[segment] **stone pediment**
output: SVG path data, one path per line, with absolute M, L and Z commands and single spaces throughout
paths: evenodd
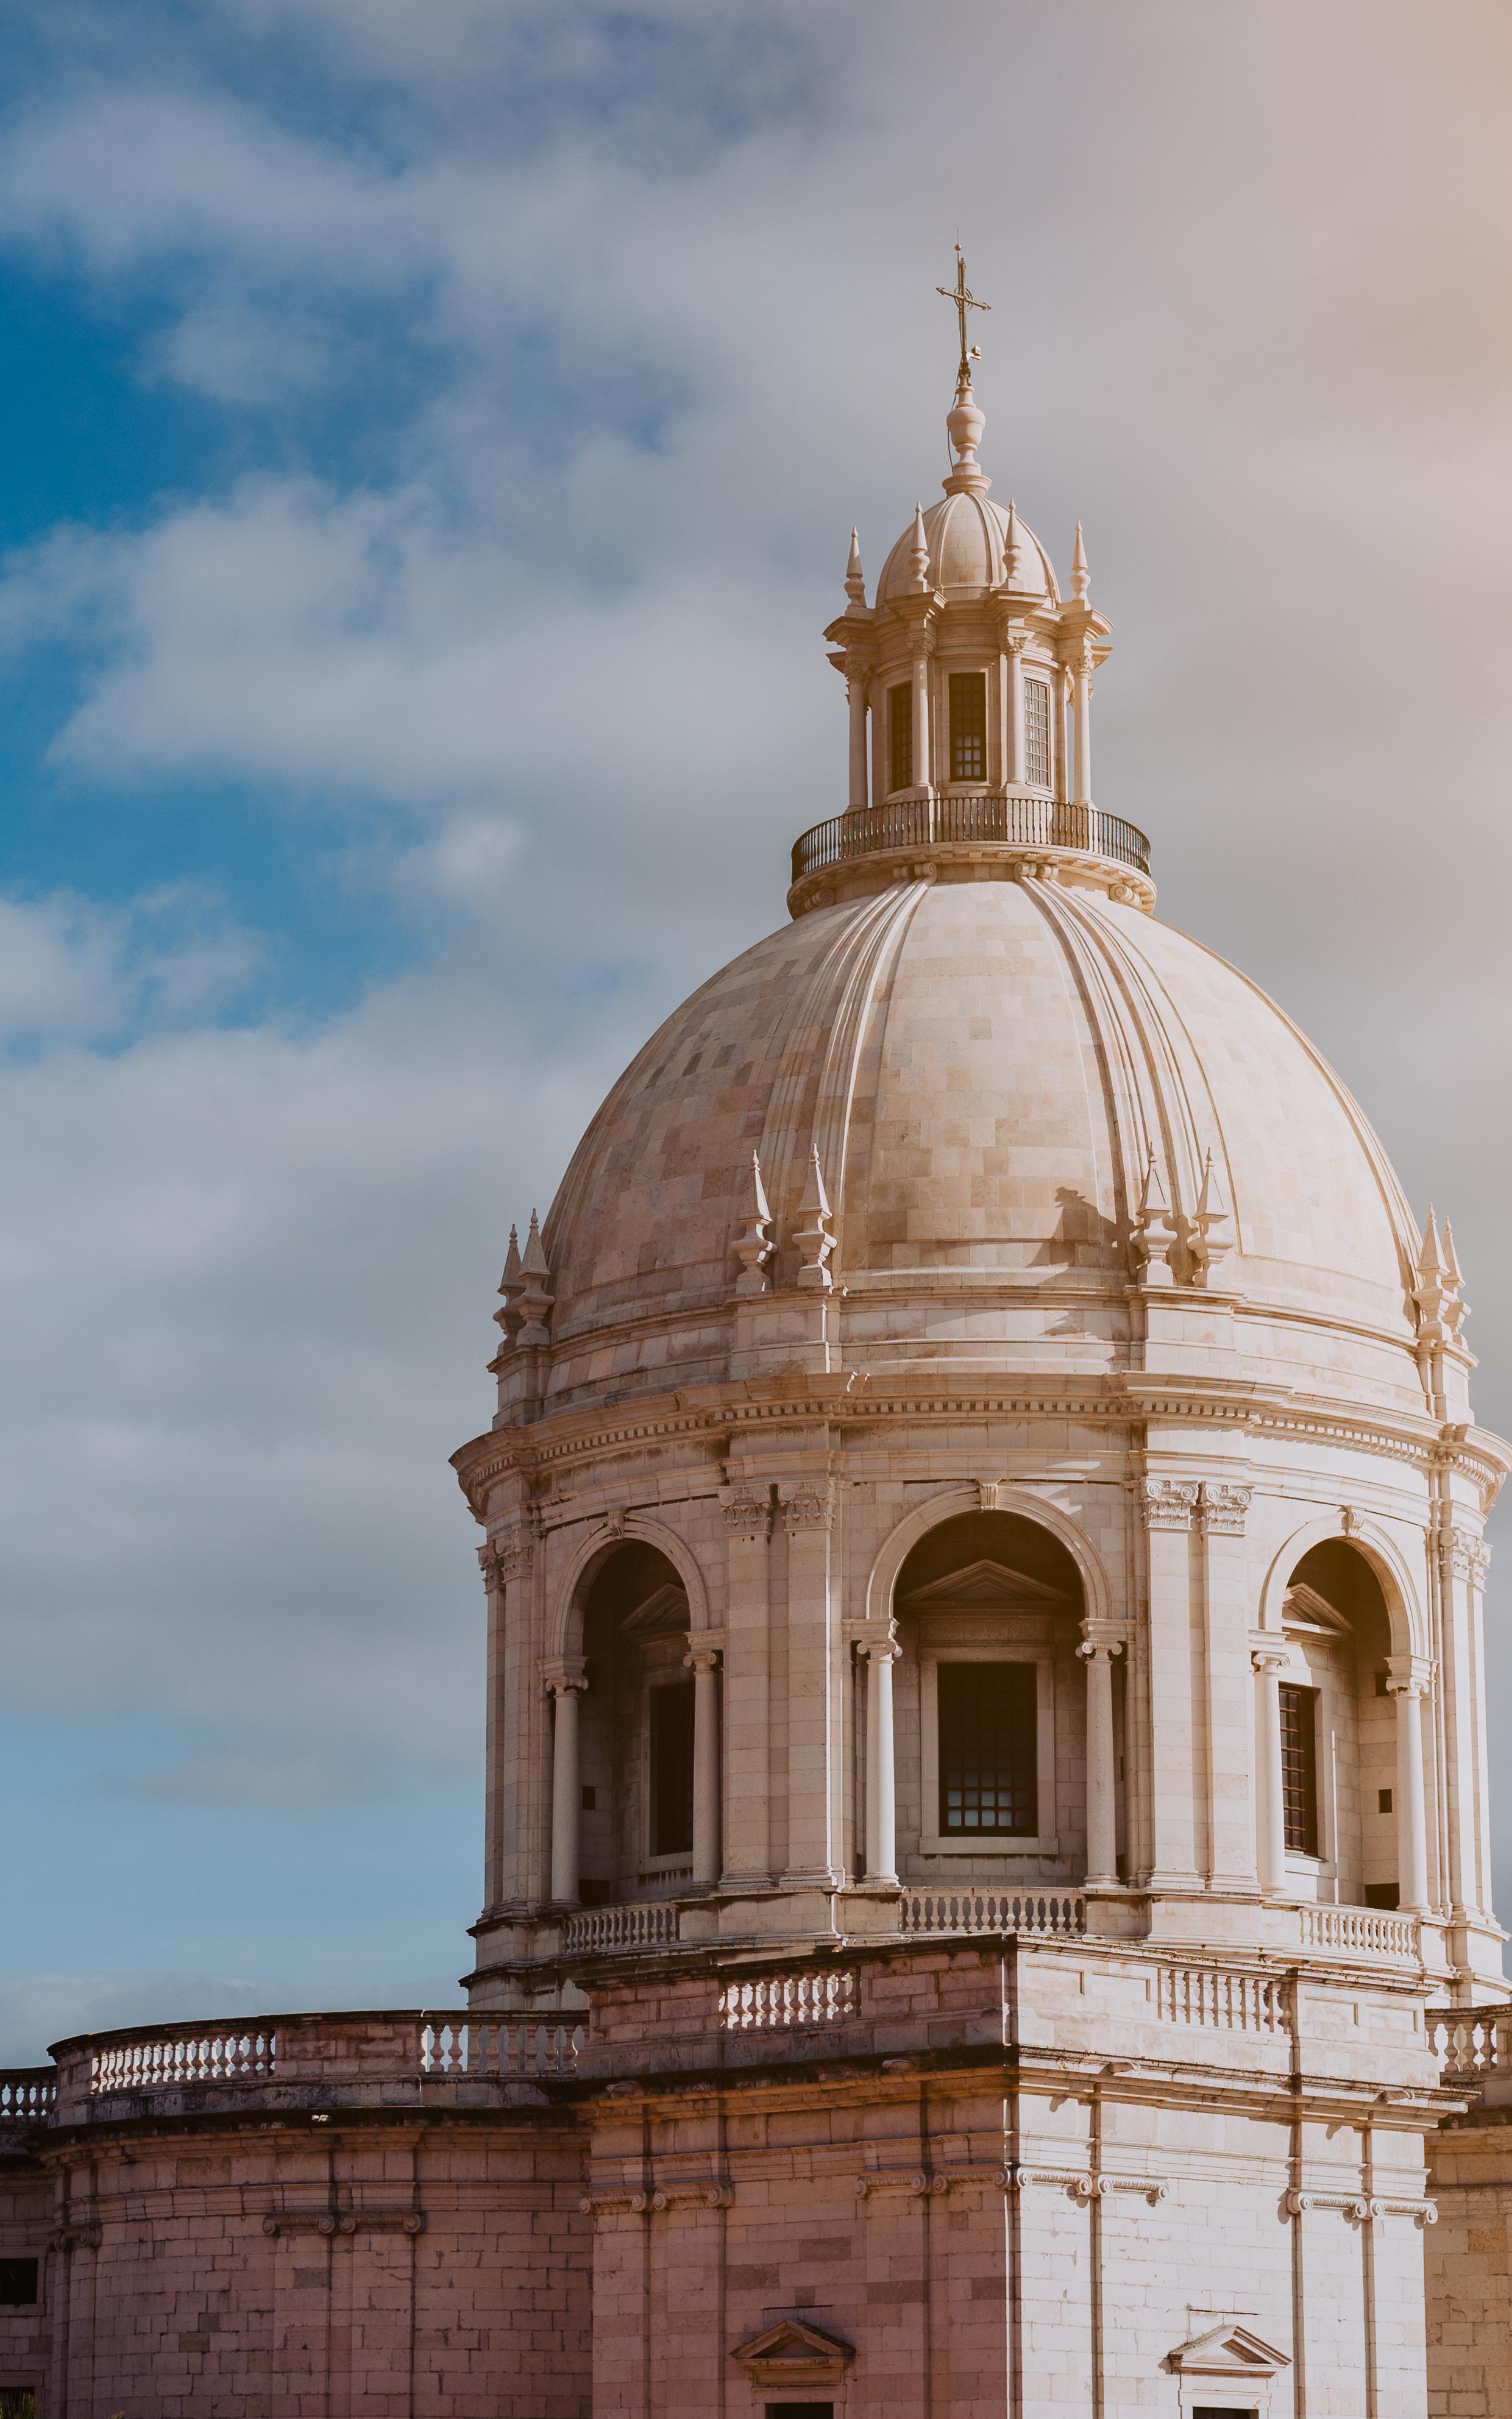
M 681 1586 L 669 1582 L 657 1589 L 623 1618 L 620 1626 L 622 1636 L 642 1638 L 687 1631 L 689 1618 L 687 1595 Z
M 841 2378 L 856 2352 L 853 2345 L 804 2321 L 786 2318 L 733 2349 L 731 2356 L 742 2365 L 754 2383 L 763 2387 L 833 2382 Z
M 1283 1603 L 1283 1621 L 1285 1628 L 1353 1638 L 1350 1622 L 1306 1582 L 1295 1582 L 1288 1591 Z
M 1231 2381 L 1242 2379 L 1252 2382 L 1267 2380 L 1290 2365 L 1290 2356 L 1271 2346 L 1241 2325 L 1223 2321 L 1181 2345 L 1167 2355 L 1167 2366 L 1179 2374 Z
M 1061 1610 L 1069 1607 L 1072 1600 L 1063 1591 L 988 1559 L 981 1559 L 911 1592 L 902 1604 L 909 1613 L 952 1610 L 1005 1612 Z

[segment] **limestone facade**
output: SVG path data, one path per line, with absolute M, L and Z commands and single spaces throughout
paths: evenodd
M 1501 1927 L 1491 1907 L 1482 1529 L 1509 1452 L 1472 1421 L 1463 1291 L 1449 1229 L 1417 1224 L 1359 1106 L 1277 1008 L 1202 947 L 1157 922 L 1144 837 L 1093 803 L 1091 677 L 1111 652 L 1078 531 L 1067 599 L 1040 542 L 990 498 L 964 362 L 944 498 L 903 532 L 870 605 L 856 546 L 830 641 L 849 696 L 850 804 L 795 847 L 789 924 L 707 982 L 645 1046 L 589 1128 L 548 1215 L 505 1262 L 494 1424 L 457 1454 L 489 1606 L 486 1882 L 465 2009 L 163 2029 L 60 2044 L 54 2068 L 1 2079 L 0 2278 L 37 2260 L 36 2300 L 0 2301 L 0 2380 L 54 2419 L 336 2419 L 882 2413 L 1384 2419 L 1512 2410 Z

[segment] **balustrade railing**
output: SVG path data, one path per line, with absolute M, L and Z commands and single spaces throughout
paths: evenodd
M 793 881 L 843 863 L 891 851 L 965 843 L 982 843 L 1071 851 L 1112 860 L 1145 875 L 1149 871 L 1149 841 L 1134 824 L 1100 809 L 1022 793 L 944 793 L 934 796 L 908 798 L 856 809 L 811 827 L 794 844 Z
M 576 2066 L 587 2036 L 583 2025 L 570 2021 L 501 2016 L 496 2019 L 432 2022 L 423 2026 L 420 2040 L 420 2068 L 425 2075 L 501 2077 L 568 2072 Z
M 0 2122 L 46 2122 L 55 2107 L 57 2089 L 56 2070 L 47 2067 L 0 2071 Z
M 1222 2029 L 1273 2034 L 1287 2028 L 1287 2000 L 1283 1984 L 1253 1974 L 1201 1967 L 1164 1966 L 1157 1969 L 1156 2013 L 1163 2021 Z
M 726 1984 L 719 1999 L 720 2025 L 724 2030 L 740 2032 L 816 2027 L 852 2018 L 857 2011 L 857 1985 L 855 1971 L 825 1968 Z
M 563 1949 L 569 1953 L 640 1949 L 675 1944 L 678 1937 L 678 1909 L 675 1902 L 640 1902 L 587 1910 L 568 1918 L 563 1928 Z
M 1438 2057 L 1444 2084 L 1478 2088 L 1493 2077 L 1504 2080 L 1512 2072 L 1512 2010 L 1503 2007 L 1430 2011 L 1426 2020 L 1429 2049 Z
M 1357 1953 L 1412 1963 L 1419 1956 L 1419 1929 L 1415 1917 L 1366 1908 L 1328 1905 L 1304 1905 L 1300 1910 L 1300 1940 L 1303 1949 L 1318 1952 Z
M 924 1892 L 903 1891 L 900 1910 L 900 1930 L 906 1934 L 968 1934 L 972 1933 L 1012 1934 L 1044 1937 L 1080 1937 L 1086 1931 L 1086 1902 L 1076 1893 L 996 1892 L 969 1890 Z
M 107 2042 L 91 2054 L 89 2086 L 92 2094 L 144 2090 L 196 2083 L 220 2083 L 272 2076 L 277 2061 L 277 2035 L 273 2030 L 251 2029 L 221 2032 L 171 2032 L 157 2038 L 135 2038 Z

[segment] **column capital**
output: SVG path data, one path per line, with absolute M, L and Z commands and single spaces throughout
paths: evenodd
M 731 1538 L 751 1542 L 764 1541 L 769 1536 L 773 1523 L 773 1508 L 770 1485 L 758 1486 L 743 1481 L 719 1489 L 719 1500 L 727 1533 Z
M 556 1698 L 569 1693 L 586 1691 L 588 1685 L 585 1660 L 581 1657 L 544 1658 L 537 1668 L 546 1692 Z
M 872 1663 L 891 1662 L 900 1659 L 903 1650 L 895 1634 L 872 1631 L 856 1636 L 855 1642 L 857 1653 L 866 1656 Z
M 486 1588 L 502 1588 L 526 1577 L 532 1564 L 536 1540 L 533 1518 L 528 1518 L 500 1533 L 490 1537 L 477 1548 L 478 1560 Z
M 1196 1516 L 1205 1533 L 1241 1535 L 1244 1533 L 1247 1516 L 1255 1489 L 1253 1486 L 1202 1481 Z
M 1082 1640 L 1075 1651 L 1078 1656 L 1085 1659 L 1099 1657 L 1112 1658 L 1124 1651 L 1128 1643 L 1127 1634 L 1120 1625 L 1088 1617 L 1081 1623 Z
M 831 1529 L 835 1508 L 835 1488 L 833 1480 L 827 1478 L 821 1480 L 804 1480 L 778 1483 L 779 1510 L 784 1526 L 790 1533 Z
M 697 1675 L 717 1671 L 722 1658 L 722 1645 L 709 1641 L 701 1635 L 689 1635 L 688 1652 L 684 1660 L 684 1669 L 691 1669 Z
M 1198 1482 L 1147 1477 L 1139 1482 L 1139 1500 L 1141 1514 L 1147 1530 L 1191 1530 L 1199 1497 Z
M 1490 1550 L 1478 1533 L 1457 1526 L 1451 1526 L 1446 1533 L 1452 1566 L 1457 1575 L 1470 1579 L 1477 1585 L 1483 1583 L 1490 1556 Z
M 1250 1652 L 1252 1666 L 1258 1672 L 1272 1676 L 1285 1667 L 1290 1659 L 1288 1647 L 1283 1638 L 1251 1638 Z
M 1387 1660 L 1387 1692 L 1393 1695 L 1420 1698 L 1431 1692 L 1436 1667 L 1432 1658 L 1409 1654 L 1390 1656 Z

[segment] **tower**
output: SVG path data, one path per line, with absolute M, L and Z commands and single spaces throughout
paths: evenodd
M 943 497 L 905 524 L 869 601 L 856 537 L 829 643 L 850 704 L 848 804 L 795 844 L 787 924 L 709 981 L 646 1044 L 591 1124 L 529 1254 L 506 1269 L 495 1424 L 455 1457 L 478 1521 L 490 1610 L 487 1885 L 470 1993 L 477 2011 L 584 2019 L 593 2047 L 595 2344 L 594 2411 L 1424 2411 L 1424 2139 L 1440 2107 L 1427 2011 L 1505 1997 L 1490 1890 L 1481 1639 L 1482 1524 L 1509 1452 L 1471 1422 L 1461 1286 L 1433 1217 L 1422 1234 L 1363 1112 L 1284 1014 L 1231 967 L 1156 919 L 1146 838 L 1093 801 L 1091 677 L 1111 648 L 1078 528 L 1065 598 L 1046 551 L 981 470 L 961 270 L 962 348 Z

